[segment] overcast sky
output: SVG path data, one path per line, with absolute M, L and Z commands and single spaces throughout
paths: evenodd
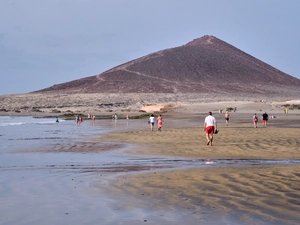
M 300 0 L 170 0 L 0 0 L 0 95 L 25 93 L 37 90 L 61 83 L 98 74 L 118 65 L 157 51 L 183 45 L 192 40 L 207 35 L 213 35 L 228 43 L 286 73 L 300 79 Z

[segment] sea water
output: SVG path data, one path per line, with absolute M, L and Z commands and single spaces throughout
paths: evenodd
M 2 116 L 0 119 L 0 153 L 8 152 L 12 152 L 18 150 L 24 150 L 32 148 L 38 148 L 46 144 L 59 142 L 63 142 L 67 140 L 78 138 L 82 137 L 82 135 L 86 136 L 104 132 L 107 129 L 99 127 L 100 126 L 94 127 L 87 122 L 82 123 L 80 126 L 76 126 L 75 122 L 68 120 L 60 119 L 58 124 L 55 118 L 45 118 L 23 117 L 18 117 Z
M 87 121 L 77 126 L 74 120 L 69 120 L 59 119 L 59 123 L 56 123 L 56 118 L 40 118 L 17 116 L 13 117 L 7 116 L 2 116 L 0 119 L 0 167 L 25 167 L 41 165 L 45 166 L 49 164 L 66 163 L 70 162 L 71 158 L 80 158 L 80 154 L 73 154 L 72 156 L 67 154 L 61 154 L 57 157 L 58 152 L 55 154 L 42 154 L 45 153 L 54 146 L 61 146 L 68 145 L 77 140 L 92 137 L 97 134 L 101 134 L 109 129 L 99 126 L 93 126 Z

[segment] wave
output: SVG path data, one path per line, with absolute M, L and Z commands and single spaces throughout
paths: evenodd
M 32 124 L 54 124 L 56 123 L 56 119 L 54 118 L 43 118 L 25 117 L 14 117 L 2 116 L 4 117 L 0 117 L 0 126 L 16 126 Z M 63 119 L 58 120 L 61 122 L 66 121 Z

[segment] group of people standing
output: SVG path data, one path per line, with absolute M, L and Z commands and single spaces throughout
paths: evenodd
M 264 127 L 268 126 L 267 125 L 267 124 L 269 117 L 267 113 L 265 111 L 262 115 L 262 122 Z M 258 118 L 257 114 L 255 112 L 252 118 L 254 128 L 257 128 Z M 230 116 L 230 114 L 228 112 L 227 110 L 224 116 L 225 118 L 225 122 L 228 127 Z
M 77 115 L 76 114 L 75 121 L 77 125 L 80 125 L 83 121 L 83 120 L 81 116 Z
M 213 134 L 215 134 L 218 132 L 217 127 L 217 122 L 214 116 L 212 116 L 212 112 L 209 112 L 207 117 L 205 118 L 204 123 L 204 130 L 206 134 L 207 144 L 212 146 L 213 140 Z M 267 113 L 265 111 L 262 115 L 262 121 L 264 128 L 265 126 L 266 128 L 269 117 Z M 252 119 L 253 121 L 254 128 L 258 128 L 257 127 L 258 118 L 255 112 Z M 225 117 L 225 121 L 227 127 L 228 126 L 230 117 L 230 115 L 227 110 L 224 116 Z
M 94 115 L 88 114 L 88 120 L 92 119 L 94 122 L 96 118 L 94 114 L 92 114 Z
M 148 123 L 150 124 L 150 128 L 152 132 L 154 130 L 155 118 L 153 114 L 151 114 L 148 120 Z M 156 120 L 157 124 L 158 131 L 161 131 L 163 124 L 163 119 L 161 115 L 159 115 Z
M 267 113 L 265 111 L 262 115 L 262 122 L 264 127 L 268 126 L 267 125 L 267 124 L 269 117 Z M 253 116 L 253 124 L 254 128 L 257 128 L 258 116 L 257 118 L 256 112 Z

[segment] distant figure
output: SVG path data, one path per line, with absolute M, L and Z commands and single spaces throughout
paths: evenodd
M 151 114 L 148 121 L 150 125 L 151 131 L 153 131 L 155 119 L 153 114 Z
M 91 115 L 89 113 L 88 116 L 88 120 L 91 119 Z
M 265 127 L 267 126 L 268 119 L 268 115 L 265 111 L 263 115 L 262 116 L 262 120 L 264 128 Z
M 128 113 L 126 116 L 127 121 L 129 118 Z
M 92 115 L 92 120 L 95 121 L 95 115 Z
M 253 116 L 253 124 L 254 128 L 257 128 L 258 116 L 257 118 L 256 112 Z
M 205 118 L 204 125 L 204 130 L 206 134 L 207 144 L 208 145 L 210 144 L 212 146 L 213 139 L 213 135 L 217 129 L 217 123 L 215 117 L 212 116 L 212 112 L 209 112 L 207 117 Z
M 159 115 L 157 119 L 157 123 L 158 129 L 160 132 L 163 124 L 163 120 L 161 115 Z
M 75 120 L 75 121 L 78 126 L 79 122 L 79 117 L 80 116 L 76 115 Z
M 80 125 L 83 121 L 82 117 L 80 115 L 79 120 Z
M 225 120 L 227 127 L 229 122 L 230 117 L 230 113 L 229 115 L 228 111 L 226 111 L 225 116 Z
M 56 118 L 56 122 L 58 125 L 59 121 L 59 118 L 57 116 Z
M 115 113 L 112 117 L 112 119 L 117 120 L 117 114 Z

